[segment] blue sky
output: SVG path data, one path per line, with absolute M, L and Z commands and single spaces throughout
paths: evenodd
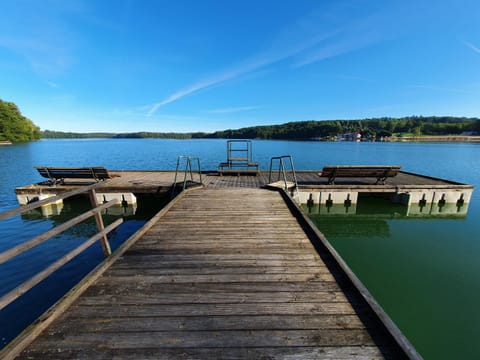
M 350 119 L 387 116 L 438 115 L 480 117 L 480 0 L 399 1 L 245 0 L 199 1 L 123 0 L 17 0 L 2 2 L 2 20 L 0 24 L 0 99 L 17 103 L 23 113 L 43 129 L 86 132 L 100 131 L 117 132 L 146 131 L 171 132 L 210 131 L 304 120 Z

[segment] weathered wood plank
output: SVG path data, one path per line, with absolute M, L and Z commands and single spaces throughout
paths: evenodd
M 307 266 L 303 267 L 299 266 L 281 267 L 283 266 L 257 266 L 253 264 L 250 266 L 243 267 L 235 266 L 226 267 L 221 265 L 188 267 L 182 267 L 175 264 L 170 264 L 170 266 L 165 266 L 166 264 L 161 264 L 164 266 L 157 266 L 155 264 L 147 268 L 147 265 L 138 265 L 130 267 L 116 267 L 110 271 L 110 275 L 115 276 L 127 276 L 135 272 L 139 273 L 141 269 L 142 274 L 150 276 L 155 275 L 199 275 L 254 274 L 298 274 L 313 275 L 325 273 L 331 273 L 326 267 Z
M 226 255 L 231 254 L 233 250 L 241 256 L 243 251 L 247 255 L 255 255 L 262 256 L 270 254 L 291 256 L 302 255 L 305 251 L 301 248 L 296 249 L 288 248 L 283 248 L 269 249 L 268 247 L 244 249 L 240 248 L 208 248 L 200 250 L 192 248 L 170 249 L 162 249 L 157 246 L 147 244 L 146 246 L 138 245 L 133 249 L 138 252 L 148 253 L 149 252 L 155 255 L 178 255 L 182 254 L 189 255 L 201 254 L 208 255 Z
M 364 324 L 354 315 L 323 315 L 314 317 L 310 315 L 291 315 L 271 316 L 259 315 L 250 317 L 240 316 L 211 316 L 207 318 L 203 316 L 171 316 L 167 319 L 162 317 L 154 317 L 96 318 L 79 318 L 67 317 L 71 321 L 75 321 L 75 331 L 79 333 L 125 332 L 125 329 L 133 329 L 137 332 L 172 331 L 204 331 L 214 329 L 218 331 L 239 330 L 318 330 L 333 330 L 364 329 Z M 55 330 L 59 333 L 69 331 L 69 322 L 62 322 Z M 55 335 L 49 331 L 48 336 Z
M 152 292 L 169 294 L 176 293 L 185 293 L 187 292 L 208 294 L 214 292 L 220 293 L 229 292 L 235 292 L 239 293 L 250 292 L 299 292 L 297 291 L 307 292 L 339 291 L 338 283 L 334 282 L 311 282 L 307 283 L 301 282 L 274 282 L 270 283 L 266 282 L 248 283 L 148 283 L 136 280 L 132 277 L 130 282 L 112 282 L 107 278 L 102 278 L 94 285 L 89 288 L 86 292 L 86 296 L 93 294 L 101 293 L 106 295 L 117 294 L 126 294 L 135 292 L 144 293 L 150 293 Z
M 115 318 L 128 317 L 152 317 L 185 316 L 226 316 L 230 315 L 243 316 L 272 315 L 309 315 L 313 316 L 320 315 L 352 315 L 356 313 L 349 302 L 338 302 L 336 303 L 262 303 L 216 304 L 163 304 L 160 306 L 153 304 L 142 304 L 142 306 L 130 305 L 120 305 L 115 307 L 115 311 L 113 315 Z M 112 317 L 112 306 L 108 305 L 97 305 L 93 306 L 83 305 L 85 298 L 81 298 L 76 306 L 72 306 L 69 312 L 74 317 L 86 317 L 107 318 Z
M 260 258 L 256 259 L 242 258 L 224 259 L 220 256 L 214 258 L 200 254 L 194 255 L 196 259 L 185 259 L 180 255 L 170 255 L 169 257 L 162 255 L 145 255 L 137 254 L 135 255 L 127 255 L 118 260 L 115 268 L 120 268 L 124 267 L 131 268 L 149 268 L 153 266 L 156 268 L 167 268 L 174 267 L 178 268 L 199 267 L 212 267 L 216 266 L 231 267 L 248 267 L 253 266 L 276 267 L 293 267 L 298 266 L 313 267 L 322 266 L 316 258 L 290 259 Z M 150 262 L 151 264 L 145 262 Z
M 164 348 L 126 349 L 85 347 L 81 349 L 64 349 L 60 351 L 53 349 L 30 350 L 20 358 L 37 359 L 82 359 L 87 360 L 96 359 L 100 360 L 113 359 L 121 360 L 128 359 L 156 360 L 161 359 L 165 360 L 190 359 L 208 360 L 215 359 L 222 360 L 269 359 L 336 360 L 348 359 L 365 360 L 376 360 L 385 358 L 377 346 L 363 346 L 327 347 L 259 347 L 199 348 Z
M 210 228 L 197 228 L 187 233 L 179 233 L 174 231 L 179 231 L 178 227 L 173 228 L 165 228 L 161 231 L 149 233 L 148 237 L 155 236 L 159 237 L 159 239 L 180 238 L 187 239 L 191 238 L 198 239 L 204 239 L 208 241 L 211 237 L 212 240 L 221 237 L 226 241 L 228 240 L 233 241 L 240 241 L 244 239 L 248 240 L 248 238 L 255 239 L 262 238 L 290 241 L 301 240 L 305 239 L 292 234 L 292 229 L 279 229 L 275 232 L 262 230 L 240 228 L 236 229 L 235 228 L 216 231 L 214 231 Z
M 124 281 L 135 280 L 150 284 L 157 283 L 206 283 L 237 282 L 249 283 L 260 282 L 298 282 L 335 281 L 334 277 L 329 273 L 311 274 L 210 274 L 204 275 L 200 274 L 192 275 L 145 275 L 138 272 L 134 272 L 122 276 L 108 275 L 108 281 L 120 283 Z
M 202 347 L 220 347 L 224 348 L 235 347 L 269 347 L 324 346 L 347 346 L 374 345 L 373 341 L 366 331 L 353 329 L 347 330 L 265 330 L 195 331 L 138 332 L 92 333 L 79 333 L 72 331 L 67 334 L 57 334 L 53 332 L 51 336 L 45 337 L 38 349 L 55 347 L 59 350 L 68 349 L 83 349 L 87 343 L 92 347 L 99 347 L 123 349 L 134 348 L 138 349 L 147 348 L 166 348 L 185 347 L 189 348 Z
M 164 251 L 175 250 L 193 250 L 199 252 L 206 250 L 224 251 L 229 252 L 239 250 L 238 244 L 232 243 L 215 244 L 214 242 L 196 243 L 191 244 L 191 243 L 179 241 L 174 243 L 166 243 L 159 241 L 151 240 L 153 241 L 146 241 L 135 247 L 144 249 L 153 248 L 158 249 L 159 245 Z M 263 243 L 259 244 L 249 243 L 242 247 L 242 250 L 250 252 L 262 251 L 270 251 L 274 253 L 277 251 L 282 252 L 290 251 L 294 252 L 296 251 L 303 252 L 303 249 L 307 249 L 311 247 L 311 245 L 304 243 L 291 243 L 281 244 Z
M 251 303 L 326 303 L 347 302 L 342 292 L 332 292 L 246 292 L 242 293 L 232 292 L 202 294 L 188 293 L 165 294 L 159 293 L 142 293 L 114 294 L 108 295 L 104 294 L 92 295 L 83 298 L 82 305 L 104 305 L 113 304 L 117 305 L 172 304 L 228 304 Z
M 373 330 L 363 322 L 372 315 L 368 309 L 347 298 L 340 288 L 348 289 L 341 275 L 333 275 L 313 247 L 308 238 L 278 193 L 259 189 L 211 190 L 192 191 L 174 206 L 93 285 L 70 307 L 69 311 L 21 355 L 26 357 L 127 358 L 307 358 L 382 358 L 382 336 L 370 337 Z
M 119 261 L 133 257 L 138 257 L 138 261 L 143 262 L 150 260 L 152 263 L 156 263 L 164 261 L 171 261 L 175 262 L 186 261 L 200 262 L 205 261 L 237 261 L 252 260 L 254 261 L 259 260 L 282 261 L 315 261 L 319 259 L 318 254 L 305 252 L 302 254 L 274 254 L 270 253 L 256 255 L 258 254 L 232 253 L 219 255 L 215 254 L 163 254 L 153 253 L 136 249 L 133 246 L 129 251 L 120 258 Z

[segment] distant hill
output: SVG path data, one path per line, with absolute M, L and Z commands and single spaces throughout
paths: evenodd
M 452 135 L 466 133 L 480 133 L 480 118 L 448 117 L 421 117 L 413 116 L 401 118 L 380 118 L 356 120 L 334 120 L 318 121 L 314 120 L 293 122 L 277 125 L 255 126 L 232 130 L 225 130 L 212 133 L 170 133 L 148 132 L 124 133 L 77 133 L 46 130 L 42 132 L 42 138 L 160 138 L 181 139 L 204 138 L 251 139 L 318 140 L 327 140 L 342 134 L 355 133 L 361 134 L 363 139 L 375 139 L 405 134 L 417 136 L 422 135 Z
M 66 132 L 47 130 L 41 131 L 42 138 L 53 139 L 71 139 L 78 138 L 76 139 L 89 138 L 110 138 L 114 139 L 131 138 L 153 138 L 176 139 L 190 139 L 194 137 L 197 138 L 205 137 L 208 134 L 202 133 L 176 133 L 146 132 L 124 133 L 106 133 L 102 132 L 94 133 L 84 133 Z
M 480 132 L 480 118 L 442 117 L 421 117 L 413 116 L 401 118 L 380 118 L 357 120 L 339 120 L 317 121 L 313 120 L 307 121 L 291 122 L 279 125 L 258 126 L 243 128 L 235 130 L 223 130 L 205 136 L 209 138 L 231 138 L 300 140 L 321 139 L 327 140 L 341 134 L 358 133 L 364 138 L 372 138 L 388 137 L 401 134 L 422 135 L 438 135 L 461 134 L 467 132 Z
M 21 142 L 36 140 L 40 139 L 41 135 L 40 130 L 31 120 L 22 115 L 17 106 L 11 102 L 6 102 L 0 99 L 0 141 Z

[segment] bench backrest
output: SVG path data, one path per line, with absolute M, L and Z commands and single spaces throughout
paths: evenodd
M 397 175 L 401 168 L 401 166 L 378 166 L 325 166 L 322 170 L 321 176 L 328 177 L 334 175 L 337 177 L 381 177 L 379 176 L 388 177 L 393 177 Z
M 47 167 L 36 167 L 40 175 L 46 178 L 53 179 L 78 178 L 76 179 L 97 179 L 99 180 L 110 179 L 111 177 L 106 168 L 102 167 L 95 167 L 73 168 Z

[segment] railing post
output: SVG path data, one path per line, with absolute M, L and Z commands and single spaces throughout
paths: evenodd
M 190 158 L 189 156 L 185 156 L 185 170 L 184 175 L 183 188 L 181 189 L 185 190 L 187 181 L 188 172 L 189 170 Z
M 194 182 L 193 170 L 192 165 L 192 160 L 197 160 L 199 176 L 200 178 L 200 183 L 202 183 L 202 176 L 201 171 L 200 160 L 198 157 L 194 157 L 185 155 L 181 155 L 177 157 L 177 164 L 175 174 L 174 182 L 172 186 L 172 197 L 175 193 L 176 187 L 177 186 L 178 174 L 181 163 L 181 160 L 185 160 L 185 165 L 184 174 L 182 191 L 186 189 L 187 186 L 188 176 L 190 177 L 190 181 Z
M 107 256 L 111 255 L 111 250 L 109 242 L 106 234 L 104 234 L 101 239 L 102 248 L 105 256 Z M 100 232 L 104 231 L 104 225 L 102 217 L 100 212 L 99 212 L 94 215 L 97 227 L 99 231 Z M 98 206 L 98 202 L 96 197 L 96 193 L 95 189 L 91 189 L 89 192 L 90 201 L 92 206 L 92 208 L 96 208 Z
M 200 161 L 199 157 L 196 158 L 198 167 L 199 175 L 199 179 L 201 180 L 199 180 L 201 184 L 203 183 L 202 180 L 202 175 Z

